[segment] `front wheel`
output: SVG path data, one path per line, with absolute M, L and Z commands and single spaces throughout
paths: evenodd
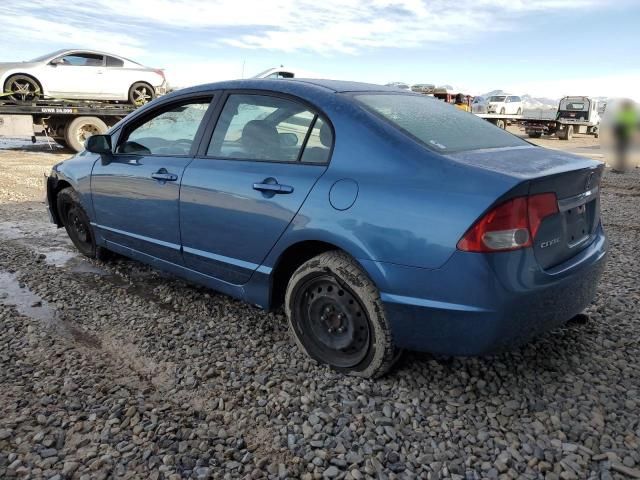
M 391 332 L 377 288 L 355 261 L 344 252 L 332 251 L 316 256 L 299 267 L 292 276 L 287 287 L 285 305 L 291 333 L 298 346 L 306 355 L 339 371 L 367 378 L 379 377 L 388 371 L 398 357 L 398 351 L 394 345 Z
M 108 251 L 105 249 L 96 245 L 94 230 L 91 225 L 89 218 L 81 204 L 79 194 L 71 187 L 67 187 L 59 192 L 57 196 L 57 208 L 58 214 L 71 240 L 78 250 L 84 255 L 91 258 L 105 259 L 108 255 Z
M 4 93 L 8 95 L 9 100 L 19 104 L 25 104 L 33 102 L 39 99 L 42 93 L 39 84 L 32 78 L 25 75 L 13 75 L 7 79 L 4 85 Z
M 155 98 L 155 92 L 153 88 L 148 84 L 144 82 L 135 82 L 131 87 L 128 95 L 129 103 L 136 106 L 141 106 L 151 101 Z

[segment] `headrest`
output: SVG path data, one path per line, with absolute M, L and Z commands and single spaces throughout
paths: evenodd
M 249 147 L 258 146 L 270 147 L 279 145 L 279 137 L 277 129 L 271 124 L 263 120 L 252 120 L 247 123 L 242 130 L 241 141 L 242 144 Z

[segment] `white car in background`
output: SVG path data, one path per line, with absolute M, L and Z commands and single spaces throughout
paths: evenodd
M 403 82 L 390 82 L 389 84 L 388 82 L 385 86 L 398 88 L 402 90 L 406 90 L 409 91 L 411 90 L 411 86 Z
M 508 114 L 513 114 L 518 115 L 522 114 L 523 109 L 523 105 L 521 97 L 514 95 L 502 94 L 504 95 L 494 95 L 489 98 L 487 104 L 487 113 Z
M 61 99 L 121 101 L 137 105 L 142 105 L 167 92 L 167 83 L 162 70 L 147 67 L 119 56 L 103 52 L 88 50 L 59 50 L 26 62 L 0 63 L 0 80 L 5 96 L 0 98 L 8 98 L 17 103 L 29 103 L 44 97 Z

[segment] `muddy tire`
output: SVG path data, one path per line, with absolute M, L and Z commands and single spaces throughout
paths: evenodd
M 84 150 L 84 142 L 91 136 L 97 134 L 103 134 L 107 132 L 108 128 L 104 121 L 97 117 L 76 117 L 66 126 L 64 134 L 64 139 L 68 147 L 76 152 L 80 152 Z
M 394 345 L 390 327 L 377 288 L 355 260 L 343 252 L 331 251 L 317 256 L 306 262 L 295 271 L 288 283 L 285 298 L 285 307 L 291 335 L 298 346 L 306 355 L 320 363 L 326 364 L 338 371 L 352 375 L 368 378 L 376 378 L 387 372 L 401 353 Z
M 89 218 L 81 204 L 79 194 L 71 187 L 67 187 L 59 192 L 56 200 L 56 204 L 58 215 L 74 245 L 84 255 L 90 258 L 105 260 L 109 257 L 109 252 L 104 248 L 96 245 L 95 238 L 95 234 Z

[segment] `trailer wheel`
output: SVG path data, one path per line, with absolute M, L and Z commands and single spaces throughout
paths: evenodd
M 528 134 L 529 138 L 541 138 L 542 134 L 542 132 L 531 132 Z
M 38 100 L 42 93 L 40 86 L 34 78 L 26 75 L 17 74 L 8 78 L 3 87 L 5 93 L 11 93 L 8 97 L 11 100 L 19 104 L 26 104 Z
M 136 82 L 130 88 L 128 97 L 129 99 L 129 103 L 137 106 L 141 106 L 151 101 L 155 98 L 155 92 L 152 86 L 144 82 Z
M 84 144 L 87 138 L 96 134 L 104 134 L 108 129 L 107 125 L 100 119 L 96 117 L 77 117 L 68 123 L 65 129 L 64 139 L 68 147 L 77 152 L 84 150 Z
M 498 119 L 495 124 L 498 128 L 505 129 L 506 129 L 507 125 L 507 124 L 506 120 Z
M 571 140 L 573 137 L 574 129 L 573 125 L 568 125 L 570 126 L 567 126 L 565 137 L 565 140 Z

